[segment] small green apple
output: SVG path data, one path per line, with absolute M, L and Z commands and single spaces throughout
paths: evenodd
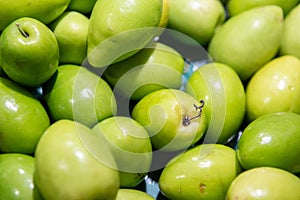
M 10 200 L 21 199 L 32 199 L 37 200 L 42 199 L 34 183 L 33 179 L 35 159 L 31 156 L 23 154 L 11 153 L 6 154 L 0 154 L 0 199 Z
M 232 68 L 224 64 L 215 62 L 213 63 L 204 64 L 191 74 L 186 85 L 186 92 L 198 99 L 204 99 L 207 105 L 203 108 L 205 112 L 208 125 L 208 130 L 204 139 L 210 143 L 226 143 L 231 138 L 237 134 L 243 122 L 246 111 L 246 97 L 243 84 L 238 75 Z
M 116 114 L 117 110 L 117 106 L 115 97 L 110 87 L 102 78 L 83 67 L 69 64 L 70 65 L 60 65 L 57 70 L 57 71 L 43 86 L 43 95 L 49 111 L 50 117 L 55 121 L 62 119 L 69 119 L 74 120 L 91 127 L 100 121 Z
M 68 6 L 67 10 L 70 11 L 76 11 L 81 13 L 87 15 L 91 13 L 94 6 L 97 0 L 71 0 Z
M 47 113 L 40 101 L 39 101 L 29 92 L 25 89 L 19 85 L 4 77 L 0 77 L 0 111 L 1 109 L 0 118 L 0 152 L 15 153 L 32 154 L 35 150 L 37 144 L 41 136 L 44 132 L 50 125 L 50 121 Z
M 16 20 L 7 26 L 1 34 L 1 51 L 1 66 L 7 75 L 16 82 L 25 86 L 34 87 L 39 86 L 46 81 L 53 75 L 57 68 L 59 63 L 59 49 L 57 41 L 53 32 L 45 25 L 41 22 L 33 18 L 24 17 Z
M 267 6 L 262 6 L 251 9 L 228 19 L 218 30 L 214 35 L 211 40 L 208 47 L 208 52 L 214 61 L 223 63 L 233 68 L 238 74 L 242 80 L 244 82 L 248 81 L 253 74 L 268 61 L 275 57 L 279 48 L 284 27 L 284 18 L 282 9 L 278 6 L 274 5 L 269 5 Z
M 269 167 L 260 167 L 248 170 L 247 170 L 238 175 L 236 178 L 231 184 L 227 192 L 226 198 L 227 200 L 246 199 L 277 200 L 287 199 L 292 200 L 296 200 L 300 199 L 300 179 L 293 174 L 281 169 Z
M 243 168 L 247 170 L 252 168 L 265 166 L 281 168 L 292 173 L 300 173 L 300 143 L 299 139 L 300 135 L 300 115 L 295 113 L 285 112 L 281 112 L 279 113 L 275 113 L 265 114 L 259 117 L 246 126 L 239 140 L 237 146 L 237 152 L 238 158 Z
M 119 188 L 119 176 L 112 153 L 97 135 L 93 134 L 91 129 L 79 123 L 69 120 L 59 120 L 51 125 L 40 140 L 35 153 L 35 162 L 34 181 L 40 192 L 45 199 L 54 199 L 58 200 L 75 199 L 96 199 L 111 200 L 115 199 L 117 193 Z
M 151 93 L 142 98 L 134 107 L 132 113 L 132 118 L 134 119 L 146 128 L 151 138 L 152 145 L 156 150 L 169 151 L 179 151 L 187 148 L 198 141 L 203 135 L 206 130 L 206 120 L 205 115 L 202 111 L 202 107 L 204 106 L 204 102 L 200 103 L 192 96 L 180 90 L 167 88 L 158 90 Z
M 225 199 L 226 192 L 231 183 L 242 170 L 237 159 L 235 150 L 227 146 L 220 144 L 203 144 L 196 146 L 177 156 L 172 159 L 163 170 L 159 180 L 159 186 L 163 194 L 170 199 L 175 200 L 185 200 L 208 199 L 214 200 L 217 199 Z
M 110 64 L 127 58 L 137 52 L 153 39 L 154 35 L 157 33 L 155 29 L 152 30 L 148 28 L 158 27 L 162 18 L 163 4 L 163 0 L 113 0 L 115 1 L 107 0 L 96 1 L 90 17 L 90 23 L 88 37 L 88 55 L 87 59 L 90 64 L 95 67 L 104 67 Z
M 116 200 L 154 200 L 154 198 L 145 192 L 136 189 L 132 189 L 120 188 L 118 191 L 117 195 Z
M 289 14 L 286 16 L 285 21 L 285 25 L 281 42 L 281 45 L 279 50 L 279 54 L 282 55 L 292 55 L 297 56 L 300 60 L 300 42 L 298 38 L 300 34 L 300 28 L 298 24 L 299 24 L 300 20 L 300 4 L 299 4 L 291 10 Z
M 111 117 L 101 121 L 92 129 L 94 132 L 102 137 L 104 142 L 105 142 L 112 152 L 117 164 L 120 177 L 120 187 L 136 187 L 145 177 L 150 169 L 152 160 L 152 147 L 150 139 L 147 132 L 144 127 L 129 117 L 115 116 L 116 117 Z
M 76 64 L 81 65 L 87 55 L 87 38 L 89 23 L 89 19 L 84 15 L 78 12 L 74 11 L 69 11 L 64 13 L 52 23 L 51 22 L 50 27 L 54 34 L 58 42 L 59 47 L 60 59 L 60 64 Z
M 0 1 L 0 6 L 1 10 L 0 15 L 0 32 L 7 26 L 15 20 L 22 17 L 29 17 L 34 18 L 40 21 L 45 24 L 48 24 L 53 21 L 63 13 L 67 8 L 71 0 L 54 0 L 56 1 L 48 0 L 33 1 L 31 0 L 15 0 L 13 1 Z
M 111 65 L 104 71 L 103 77 L 113 86 L 113 90 L 120 93 L 124 96 L 134 100 L 138 100 L 150 93 L 159 89 L 168 88 L 179 89 L 182 84 L 182 75 L 184 68 L 184 59 L 176 50 L 160 42 L 153 42 L 134 55 L 124 60 Z M 155 76 L 151 76 L 151 74 L 155 74 Z
M 252 121 L 258 117 L 268 113 L 281 112 L 291 112 L 300 113 L 300 104 L 299 100 L 300 96 L 300 61 L 297 57 L 290 55 L 286 55 L 284 56 L 280 56 L 271 60 L 255 73 L 248 83 L 246 89 L 246 112 L 248 121 Z
M 219 0 L 169 0 L 170 7 L 168 23 L 168 28 L 178 31 L 189 36 L 195 40 L 201 45 L 205 45 L 209 42 L 215 31 L 225 20 L 225 10 L 222 4 Z

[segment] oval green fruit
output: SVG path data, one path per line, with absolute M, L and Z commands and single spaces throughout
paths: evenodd
M 246 97 L 243 84 L 236 72 L 230 67 L 221 63 L 209 63 L 200 67 L 191 74 L 186 85 L 186 92 L 192 95 L 197 99 L 204 99 L 206 103 L 204 109 L 208 125 L 208 131 L 205 137 L 210 143 L 225 143 L 232 137 L 237 134 L 243 121 L 246 110 Z
M 241 167 L 240 167 L 237 159 L 235 150 L 227 146 L 220 144 L 201 144 L 172 159 L 166 167 L 164 168 L 159 180 L 159 186 L 163 194 L 170 199 L 175 200 L 206 200 L 225 199 L 226 191 L 231 183 L 241 171 Z
M 6 154 L 0 154 L 0 199 L 11 200 L 15 200 L 17 199 L 22 200 L 33 199 L 37 200 L 42 199 L 36 187 L 35 186 L 33 178 L 35 161 L 34 157 L 28 155 L 15 153 L 8 153 Z
M 255 73 L 248 83 L 246 90 L 246 97 L 247 101 L 246 105 L 247 119 L 248 121 L 252 121 L 258 117 L 268 113 L 281 112 L 291 112 L 300 113 L 300 104 L 299 100 L 300 96 L 300 61 L 297 57 L 290 55 L 286 55 L 284 56 L 280 56 L 271 60 Z
M 292 55 L 297 56 L 300 60 L 300 42 L 297 36 L 299 36 L 300 34 L 300 28 L 298 24 L 299 24 L 300 20 L 300 4 L 299 4 L 291 10 L 289 14 L 286 16 L 285 21 L 285 25 L 281 42 L 281 45 L 279 50 L 279 54 L 282 55 Z
M 114 91 L 118 92 L 125 96 L 134 100 L 138 100 L 152 92 L 164 88 L 180 89 L 182 82 L 182 75 L 184 68 L 184 59 L 176 50 L 171 47 L 159 42 L 154 42 L 144 48 L 134 55 L 124 60 L 108 66 L 103 75 L 105 80 L 106 80 L 114 87 Z M 156 74 L 154 76 L 150 74 Z
M 35 166 L 34 179 L 36 184 L 44 199 L 54 199 L 58 200 L 75 199 L 96 199 L 111 200 L 115 199 L 117 193 L 119 188 L 119 176 L 112 153 L 97 135 L 93 134 L 91 129 L 79 123 L 69 120 L 59 120 L 51 125 L 40 140 L 35 153 Z
M 255 8 L 246 11 L 240 14 L 230 18 L 217 30 L 208 46 L 208 53 L 216 62 L 220 62 L 226 64 L 235 70 L 243 81 L 247 81 L 259 68 L 275 56 L 279 48 L 284 26 L 283 10 L 279 6 L 273 5 L 268 5 Z
M 68 6 L 67 10 L 70 11 L 76 11 L 81 13 L 87 15 L 91 13 L 94 6 L 97 0 L 84 0 L 86 1 L 78 0 L 71 0 Z
M 103 67 L 115 62 L 125 59 L 132 55 L 142 48 L 155 37 L 154 36 L 157 32 L 154 28 L 159 26 L 162 17 L 163 7 L 163 0 L 117 0 L 113 1 L 109 0 L 100 0 L 102 1 L 97 1 L 91 13 L 88 37 L 88 60 L 91 65 L 95 67 Z
M 226 200 L 249 199 L 272 200 L 280 200 L 285 199 L 292 200 L 296 200 L 300 199 L 300 179 L 293 174 L 281 169 L 269 167 L 258 167 L 245 171 L 238 176 L 236 178 L 231 184 L 227 192 Z
M 31 17 L 36 19 L 46 24 L 50 23 L 54 20 L 64 12 L 68 6 L 71 0 L 55 0 L 57 1 L 45 0 L 34 1 L 28 0 L 15 0 L 11 2 L 9 1 L 0 1 L 0 31 L 2 30 L 9 24 L 13 21 L 21 17 Z
M 50 121 L 47 113 L 40 101 L 39 101 L 29 92 L 27 90 L 8 79 L 0 77 L 0 147 L 0 152 L 15 153 L 32 154 L 35 150 L 37 144 L 40 138 L 43 134 L 45 130 L 49 127 Z
M 77 65 L 73 65 L 61 65 L 51 79 L 43 85 L 44 92 L 44 96 L 51 118 L 55 121 L 62 119 L 69 119 L 77 121 L 91 127 L 100 121 L 116 114 L 117 106 L 115 97 L 110 87 L 102 78 L 83 67 Z
M 293 173 L 300 173 L 300 143 L 299 139 L 300 135 L 300 115 L 298 114 L 287 112 L 283 112 L 281 113 L 276 113 L 266 114 L 254 120 L 244 129 L 237 146 L 237 153 L 239 161 L 244 169 L 248 169 L 265 166 L 281 168 Z
M 142 191 L 134 189 L 130 189 L 120 188 L 118 191 L 117 195 L 116 200 L 154 200 L 154 198 L 148 194 Z
M 116 117 L 111 117 L 101 121 L 92 128 L 92 131 L 96 134 L 100 135 L 103 139 L 112 152 L 117 164 L 120 177 L 120 187 L 134 187 L 141 183 L 143 179 L 147 174 L 150 169 L 152 161 L 152 147 L 150 139 L 148 134 L 145 128 L 137 122 L 129 117 L 115 116 Z

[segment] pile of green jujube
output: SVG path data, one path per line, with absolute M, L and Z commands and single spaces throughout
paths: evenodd
M 114 0 L 63 0 L 49 1 L 14 0 L 10 1 L 0 1 L 0 200 L 145 200 L 149 199 L 192 200 L 284 200 L 300 200 L 300 0 L 294 0 Z

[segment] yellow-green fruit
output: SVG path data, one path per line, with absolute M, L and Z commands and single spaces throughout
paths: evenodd
M 280 45 L 284 24 L 283 11 L 279 6 L 273 5 L 263 6 L 245 11 L 239 15 L 229 18 L 218 30 L 213 37 L 208 48 L 208 52 L 213 59 L 217 62 L 220 62 L 226 64 L 234 69 L 239 75 L 243 81 L 247 80 L 263 65 L 276 55 Z
M 53 21 L 63 13 L 67 8 L 71 0 L 54 0 L 56 1 L 48 0 L 41 0 L 37 1 L 27 0 L 22 0 L 6 1 L 2 0 L 0 3 L 0 31 L 4 29 L 8 24 L 21 17 L 31 17 L 36 19 L 46 24 L 47 24 Z
M 253 200 L 257 199 L 262 200 L 281 200 L 285 199 L 292 200 L 300 200 L 300 179 L 295 175 L 283 170 L 277 168 L 267 167 L 261 167 L 248 170 L 240 174 L 232 183 L 229 188 L 227 192 L 226 200 L 233 200 L 242 199 Z
M 93 134 L 91 129 L 79 123 L 69 120 L 59 120 L 51 125 L 45 132 L 38 144 L 35 154 L 35 165 L 34 180 L 36 185 L 44 198 L 49 199 L 64 200 L 69 199 L 93 199 L 114 200 L 119 188 L 119 178 L 114 159 L 108 148 L 97 135 Z
M 289 13 L 299 2 L 299 0 L 230 0 L 227 2 L 227 6 L 228 10 L 230 16 L 233 16 L 255 7 L 263 6 L 268 5 L 276 5 L 281 7 L 282 8 L 285 15 Z
M 142 191 L 134 189 L 130 189 L 120 188 L 118 191 L 117 195 L 116 200 L 154 200 L 154 198 L 148 194 Z
M 204 109 L 208 125 L 208 131 L 206 135 L 206 141 L 213 143 L 217 142 L 220 143 L 225 143 L 233 136 L 237 133 L 243 121 L 246 109 L 246 98 L 243 84 L 236 72 L 233 69 L 226 65 L 221 63 L 210 63 L 202 66 L 192 73 L 188 80 L 186 87 L 186 91 L 197 99 L 204 99 L 205 103 Z
M 299 41 L 300 33 L 300 25 L 299 27 L 300 21 L 300 4 L 297 6 L 292 10 L 290 12 L 285 19 L 285 25 L 281 42 L 281 44 L 279 52 L 281 55 L 292 55 L 297 56 L 300 60 L 300 39 Z
M 284 55 L 286 56 L 281 56 L 274 59 L 265 64 L 260 70 L 256 72 L 249 82 L 246 89 L 246 96 L 247 102 L 246 104 L 247 120 L 251 121 L 263 115 L 268 113 L 281 112 L 291 112 L 300 113 L 300 100 L 299 102 L 300 94 L 300 61 L 297 57 L 289 55 Z
M 45 130 L 49 127 L 50 121 L 46 111 L 43 106 L 32 94 L 22 87 L 8 79 L 1 77 L 0 80 L 0 147 L 0 152 L 15 153 L 32 154 L 35 150 L 37 144 L 40 138 L 43 134 Z
M 68 6 L 67 10 L 72 11 L 77 11 L 83 14 L 88 14 L 86 15 L 90 14 L 97 0 L 71 0 Z
M 103 67 L 117 60 L 121 60 L 128 57 L 142 48 L 154 37 L 153 32 L 142 28 L 151 27 L 158 27 L 160 24 L 163 8 L 163 0 L 113 0 L 100 0 L 96 2 L 91 14 L 88 38 L 88 60 L 91 65 L 95 67 Z
M 156 42 L 149 45 L 134 55 L 124 60 L 111 65 L 104 71 L 104 78 L 114 87 L 114 91 L 119 92 L 123 95 L 132 99 L 138 100 L 152 92 L 164 88 L 168 88 L 179 89 L 182 84 L 182 75 L 184 68 L 184 59 L 176 50 L 162 43 Z
M 225 199 L 226 191 L 231 183 L 241 171 L 241 167 L 240 167 L 237 159 L 235 150 L 227 146 L 219 144 L 202 144 L 186 151 L 182 154 L 172 159 L 166 167 L 164 168 L 159 180 L 159 186 L 163 194 L 170 199 L 175 200 L 208 200 Z

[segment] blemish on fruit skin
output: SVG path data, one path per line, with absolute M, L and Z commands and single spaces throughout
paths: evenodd
M 204 183 L 200 183 L 199 187 L 200 193 L 204 193 L 206 189 L 206 185 Z

